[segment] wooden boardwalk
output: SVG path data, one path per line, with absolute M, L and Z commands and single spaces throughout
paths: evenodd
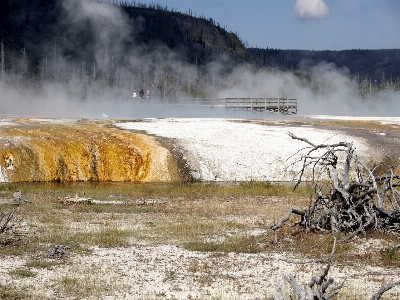
M 198 105 L 215 106 L 223 106 L 227 109 L 240 110 L 247 110 L 253 112 L 265 112 L 283 114 L 287 115 L 290 114 L 297 114 L 297 99 L 285 98 L 193 98 L 191 99 L 182 99 L 185 103 L 189 104 L 188 100 L 192 104 L 193 102 Z
M 225 107 L 229 109 L 238 109 L 254 111 L 263 112 L 267 112 L 283 114 L 297 114 L 297 99 L 281 98 L 225 98 Z

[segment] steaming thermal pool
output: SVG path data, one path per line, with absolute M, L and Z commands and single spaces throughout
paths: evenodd
M 303 142 L 293 139 L 286 133 L 291 132 L 297 136 L 306 138 L 315 144 L 345 142 L 352 142 L 359 156 L 367 161 L 370 157 L 368 142 L 364 138 L 352 136 L 339 130 L 327 130 L 315 128 L 310 124 L 302 126 L 293 127 L 290 122 L 253 122 L 242 120 L 216 119 L 145 119 L 140 121 L 119 123 L 115 124 L 118 128 L 137 131 L 145 131 L 146 133 L 175 140 L 177 145 L 181 150 L 192 171 L 195 178 L 204 181 L 247 181 L 254 180 L 277 181 L 291 181 L 300 168 L 299 164 L 292 165 L 295 153 L 308 145 Z

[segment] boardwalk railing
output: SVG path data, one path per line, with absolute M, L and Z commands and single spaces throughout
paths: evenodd
M 276 113 L 286 115 L 297 114 L 297 99 L 287 98 L 192 98 L 182 99 L 182 98 L 167 102 L 170 104 L 179 105 L 199 105 L 203 106 L 224 107 L 228 109 L 240 110 L 248 110 L 252 112 L 263 112 Z
M 194 105 L 215 106 L 224 107 L 228 109 L 241 110 L 248 110 L 252 112 L 266 112 L 284 114 L 297 114 L 297 99 L 285 98 L 192 98 L 188 99 L 179 99 L 179 105 Z
M 231 109 L 240 109 L 254 111 L 265 112 L 269 112 L 283 114 L 297 114 L 297 99 L 281 98 L 225 98 L 225 107 Z

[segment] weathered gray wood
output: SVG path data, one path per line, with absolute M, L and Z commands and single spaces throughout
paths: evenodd
M 400 193 L 397 189 L 400 184 L 400 176 L 398 176 L 400 169 L 388 168 L 385 174 L 376 177 L 375 169 L 371 170 L 358 158 L 351 142 L 343 142 L 332 144 L 325 144 L 317 145 L 304 138 L 288 133 L 291 138 L 305 142 L 307 146 L 296 153 L 298 157 L 293 164 L 301 162 L 302 166 L 297 175 L 295 190 L 302 181 L 306 169 L 312 169 L 312 182 L 315 191 L 308 209 L 303 210 L 295 209 L 289 210 L 288 214 L 277 223 L 270 228 L 274 231 L 276 242 L 277 236 L 276 231 L 290 218 L 291 214 L 301 214 L 302 222 L 295 223 L 306 229 L 311 229 L 326 232 L 341 232 L 350 233 L 341 242 L 348 241 L 358 233 L 368 230 L 379 230 L 393 233 L 400 236 Z M 328 182 L 317 182 L 323 173 L 329 178 Z M 383 207 L 392 207 L 392 211 L 383 211 Z M 344 154 L 344 160 L 339 158 L 340 153 Z M 350 178 L 350 172 L 354 173 Z
M 17 221 L 16 214 L 16 209 L 13 209 L 12 211 L 8 213 L 4 213 L 0 214 L 0 234 L 3 233 L 10 231 L 14 228 L 18 220 Z
M 240 109 L 253 111 L 266 112 L 271 112 L 283 114 L 297 114 L 297 99 L 279 98 L 225 98 L 225 107 L 229 109 Z
M 333 278 L 327 278 L 328 274 L 335 251 L 336 247 L 336 239 L 334 239 L 331 254 L 327 260 L 327 264 L 325 268 L 321 268 L 319 275 L 313 276 L 310 282 L 306 286 L 301 286 L 293 275 L 284 276 L 284 280 L 288 282 L 295 294 L 295 299 L 300 300 L 316 300 L 314 299 L 326 300 L 331 298 L 338 294 L 338 291 L 344 286 L 345 279 L 338 286 Z M 280 285 L 276 285 L 275 291 L 275 295 L 269 299 L 278 300 L 286 300 L 293 298 L 289 295 L 288 299 L 285 292 L 282 296 Z M 327 294 L 328 289 L 332 292 Z
M 177 99 L 170 105 L 196 105 L 216 107 L 224 107 L 228 109 L 239 110 L 246 110 L 252 112 L 267 112 L 283 114 L 297 114 L 297 99 L 287 98 L 270 98 L 262 97 L 246 98 L 240 97 L 238 98 L 183 98 Z
M 52 247 L 47 256 L 49 258 L 55 259 L 59 259 L 65 257 L 67 253 L 67 250 L 71 248 L 70 247 L 66 245 L 54 245 L 56 246 Z
M 270 227 L 274 231 L 275 237 L 275 242 L 277 242 L 277 237 L 276 230 L 283 226 L 284 223 L 289 219 L 292 214 L 300 215 L 301 217 L 301 221 L 298 223 L 301 223 L 305 225 L 302 226 L 306 226 L 305 222 L 306 222 L 305 218 L 306 214 L 306 211 L 298 209 L 292 208 L 291 207 L 288 211 L 287 215 L 283 218 L 276 224 Z
M 372 298 L 372 300 L 379 300 L 385 292 L 391 289 L 396 286 L 400 286 L 400 281 L 399 281 L 392 283 L 386 286 L 381 289 L 376 293 L 374 295 Z

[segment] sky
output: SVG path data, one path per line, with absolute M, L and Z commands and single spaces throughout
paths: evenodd
M 236 34 L 250 47 L 281 49 L 328 50 L 371 49 L 387 49 L 400 48 L 400 0 L 158 0 L 141 0 L 136 2 L 146 4 L 158 4 L 169 9 L 185 13 L 191 12 L 196 16 L 211 18 L 222 27 Z

